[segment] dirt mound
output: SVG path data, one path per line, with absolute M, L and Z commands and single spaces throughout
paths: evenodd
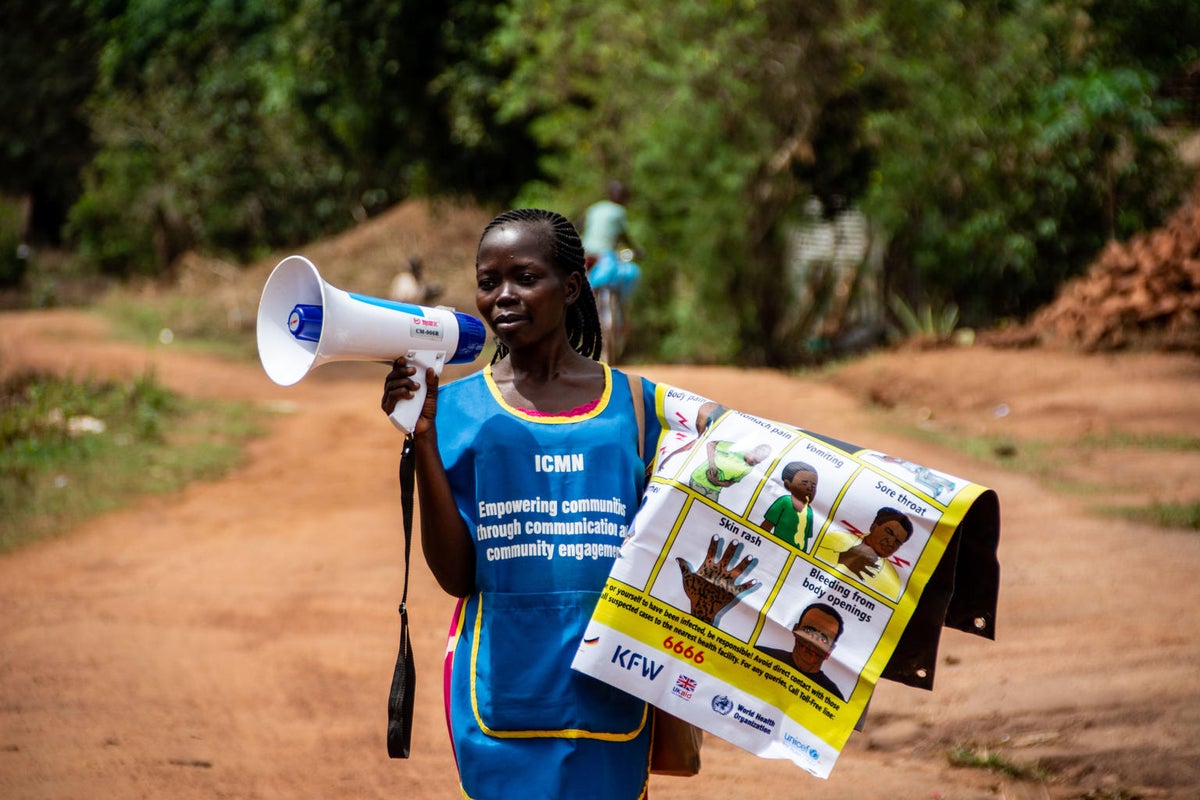
M 294 249 L 317 265 L 323 279 L 338 288 L 372 296 L 387 297 L 393 278 L 413 260 L 421 261 L 425 283 L 439 288 L 435 303 L 463 310 L 474 309 L 474 259 L 480 233 L 494 213 L 465 202 L 409 200 L 340 234 Z M 233 332 L 253 331 L 262 288 L 270 272 L 288 252 L 279 252 L 244 267 L 189 251 L 173 265 L 174 284 L 140 287 L 139 294 L 149 303 L 157 296 L 176 294 L 205 300 L 202 318 L 191 319 L 185 313 L 175 319 L 176 334 L 220 325 Z
M 1035 313 L 1024 328 L 1004 332 L 993 340 L 997 344 L 1032 344 L 1038 341 L 1078 347 L 1091 351 L 1114 350 L 1132 346 L 1200 352 L 1200 181 L 1188 201 L 1159 228 L 1136 235 L 1126 243 L 1110 242 L 1084 275 L 1064 284 L 1054 302 Z
M 474 308 L 474 266 L 476 249 L 482 230 L 495 214 L 474 204 L 420 199 L 407 201 L 339 235 L 311 244 L 301 252 L 317 265 L 325 280 L 341 288 L 375 296 L 386 296 L 394 276 L 413 258 L 422 261 L 425 280 L 442 288 L 439 302 L 457 307 Z M 260 288 L 277 259 L 271 258 L 259 264 L 252 271 Z

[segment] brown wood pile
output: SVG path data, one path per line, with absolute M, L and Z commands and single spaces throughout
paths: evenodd
M 1142 233 L 1125 242 L 1110 242 L 1084 274 L 1064 285 L 1055 300 L 1035 313 L 1025 327 L 1024 336 L 1013 337 L 1011 344 L 1032 344 L 1036 342 L 1074 346 L 1087 350 L 1112 350 L 1130 347 L 1200 351 L 1200 184 L 1188 203 L 1175 212 L 1162 227 Z

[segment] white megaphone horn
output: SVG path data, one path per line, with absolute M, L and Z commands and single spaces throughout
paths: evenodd
M 480 320 L 445 307 L 432 308 L 345 292 L 323 281 L 316 267 L 306 258 L 293 254 L 277 264 L 264 286 L 257 317 L 257 344 L 261 362 L 270 379 L 281 386 L 292 386 L 316 366 L 335 361 L 366 361 L 390 363 L 403 354 L 417 370 L 414 376 L 420 386 L 414 399 L 398 404 L 389 418 L 404 434 L 411 433 L 422 408 L 426 392 L 425 369 L 432 366 L 440 376 L 444 364 L 469 363 L 482 351 L 487 334 Z

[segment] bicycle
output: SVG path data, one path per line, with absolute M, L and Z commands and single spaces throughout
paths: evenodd
M 633 261 L 634 253 L 631 249 L 625 249 L 600 257 L 589 273 L 589 279 L 592 283 L 602 332 L 601 360 L 614 365 L 624 352 L 629 327 L 626 311 L 627 299 L 640 278 L 640 267 Z

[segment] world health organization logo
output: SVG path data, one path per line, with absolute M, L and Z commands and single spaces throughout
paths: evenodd
M 711 706 L 714 711 L 722 715 L 727 715 L 734 709 L 734 704 L 727 695 L 719 695 L 714 697 L 711 702 Z

